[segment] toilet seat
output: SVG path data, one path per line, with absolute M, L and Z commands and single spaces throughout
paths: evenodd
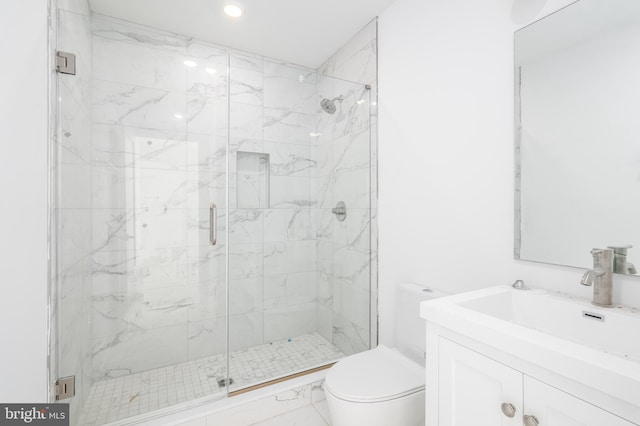
M 325 379 L 325 390 L 338 398 L 346 401 L 370 403 L 385 401 L 400 398 L 424 390 L 425 384 L 425 369 L 397 351 L 380 344 L 377 348 L 348 357 L 340 361 L 329 370 Z

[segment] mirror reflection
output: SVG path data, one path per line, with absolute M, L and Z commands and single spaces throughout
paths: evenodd
M 640 104 L 640 2 L 633 0 L 581 0 L 517 32 L 515 36 L 516 56 L 516 171 L 515 258 L 585 268 L 592 267 L 591 248 L 614 248 L 616 273 L 637 274 L 636 265 L 640 266 Z

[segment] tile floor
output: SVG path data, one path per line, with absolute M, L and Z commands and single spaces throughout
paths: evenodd
M 227 390 L 217 383 L 225 378 L 226 358 L 223 354 L 97 382 L 92 387 L 77 425 L 88 426 L 101 425 L 217 393 L 223 393 Z M 269 379 L 275 378 L 318 366 L 341 358 L 345 355 L 318 334 L 313 333 L 245 349 L 231 353 L 229 363 L 230 375 L 233 381 L 230 390 L 236 390 Z M 325 425 L 312 419 L 314 412 L 307 410 L 294 415 L 309 416 L 309 425 Z

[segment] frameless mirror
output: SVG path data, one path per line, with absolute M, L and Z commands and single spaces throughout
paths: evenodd
M 636 274 L 635 263 L 640 269 L 640 0 L 580 0 L 516 32 L 515 36 L 516 130 L 515 257 L 519 259 L 586 268 L 592 267 L 591 248 L 615 247 L 620 263 L 615 266 L 617 273 Z

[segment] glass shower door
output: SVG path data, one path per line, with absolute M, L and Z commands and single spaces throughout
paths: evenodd
M 58 128 L 52 143 L 54 195 L 52 208 L 53 280 L 56 329 L 52 365 L 56 377 L 75 376 L 76 392 L 71 401 L 71 424 L 97 425 L 141 415 L 210 395 L 226 396 L 227 359 L 226 228 L 228 54 L 223 50 L 181 36 L 97 14 L 85 15 L 60 9 L 58 24 L 58 49 L 76 54 L 76 75 L 58 74 Z
M 258 57 L 235 57 L 231 54 L 229 213 L 229 370 L 232 392 L 327 365 L 346 355 L 370 349 L 370 226 L 371 222 L 370 95 L 367 86 L 316 74 L 314 70 L 274 62 Z M 334 110 L 328 113 L 321 106 L 323 99 L 333 103 Z M 250 77 L 252 83 L 250 91 L 239 82 Z M 346 215 L 335 209 L 340 201 L 346 205 Z

